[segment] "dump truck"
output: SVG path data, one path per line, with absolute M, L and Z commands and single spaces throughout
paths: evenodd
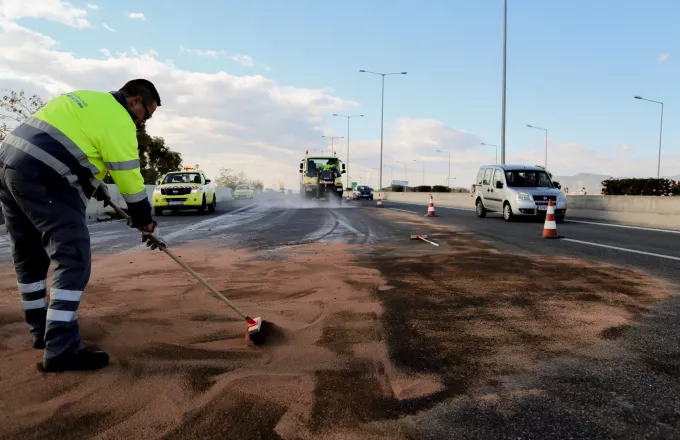
M 305 156 L 301 161 L 299 166 L 300 180 L 300 191 L 301 197 L 305 199 L 314 198 L 326 200 L 341 200 L 344 191 L 343 187 L 342 176 L 345 172 L 345 165 L 334 153 L 333 156 L 310 156 L 308 150 L 305 150 Z

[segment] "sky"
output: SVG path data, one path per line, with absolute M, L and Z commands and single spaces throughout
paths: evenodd
M 331 153 L 331 141 L 342 161 L 347 162 L 347 119 L 332 114 L 365 115 L 350 119 L 349 168 L 350 180 L 377 186 L 380 166 L 381 76 L 358 71 L 365 70 L 382 73 L 408 72 L 385 77 L 383 164 L 383 184 L 405 179 L 412 185 L 446 185 L 450 168 L 451 186 L 470 188 L 480 164 L 496 163 L 496 148 L 480 144 L 501 144 L 503 0 L 361 1 L 357 0 L 272 2 L 123 0 L 0 0 L 0 88 L 39 93 L 45 100 L 75 89 L 115 90 L 132 78 L 147 78 L 156 84 L 163 103 L 147 126 L 148 133 L 163 137 L 170 148 L 181 153 L 186 164 L 197 164 L 215 178 L 221 167 L 243 172 L 271 187 L 299 188 L 298 166 L 306 151 Z M 674 0 L 549 2 L 536 0 L 508 0 L 507 43 L 506 163 L 545 164 L 545 133 L 526 124 L 548 129 L 548 169 L 555 175 L 566 176 L 584 172 L 617 176 L 656 177 L 657 169 L 661 105 L 632 98 L 637 95 L 664 103 L 661 176 L 680 174 L 680 87 L 676 86 L 680 73 L 680 3 Z M 344 136 L 332 141 L 322 136 Z

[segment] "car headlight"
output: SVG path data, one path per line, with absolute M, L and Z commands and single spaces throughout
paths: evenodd
M 562 192 L 561 191 L 558 195 L 558 201 L 562 201 L 562 202 L 566 201 L 566 195 Z
M 161 189 L 157 187 L 158 188 L 155 188 L 153 192 L 156 194 L 160 194 L 161 193 Z
M 516 200 L 521 201 L 528 201 L 532 200 L 531 195 L 527 192 L 517 192 L 516 195 Z
M 191 192 L 192 194 L 197 193 L 200 191 L 204 191 L 205 189 L 204 185 L 199 187 L 195 188 L 192 188 Z

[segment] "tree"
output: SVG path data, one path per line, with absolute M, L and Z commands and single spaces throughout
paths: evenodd
M 243 171 L 236 173 L 232 170 L 228 168 L 222 168 L 218 177 L 215 179 L 215 183 L 219 186 L 228 187 L 234 190 L 238 184 L 247 184 L 256 190 L 263 190 L 264 186 L 263 182 L 259 180 L 249 180 Z
M 15 126 L 20 124 L 29 118 L 34 113 L 45 105 L 41 98 L 36 93 L 28 98 L 23 90 L 19 92 L 4 89 L 2 98 L 0 100 L 0 141 L 4 140 L 6 136 Z

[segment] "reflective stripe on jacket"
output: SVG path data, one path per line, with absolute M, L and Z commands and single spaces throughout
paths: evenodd
M 79 191 L 84 205 L 87 205 L 94 192 L 109 171 L 128 207 L 129 212 L 136 225 L 145 225 L 151 222 L 151 209 L 140 167 L 136 127 L 125 106 L 124 96 L 119 92 L 102 92 L 81 90 L 62 95 L 51 100 L 31 117 L 8 134 L 0 146 L 0 161 L 20 171 L 36 167 L 36 161 L 40 162 L 48 169 L 56 173 Z

